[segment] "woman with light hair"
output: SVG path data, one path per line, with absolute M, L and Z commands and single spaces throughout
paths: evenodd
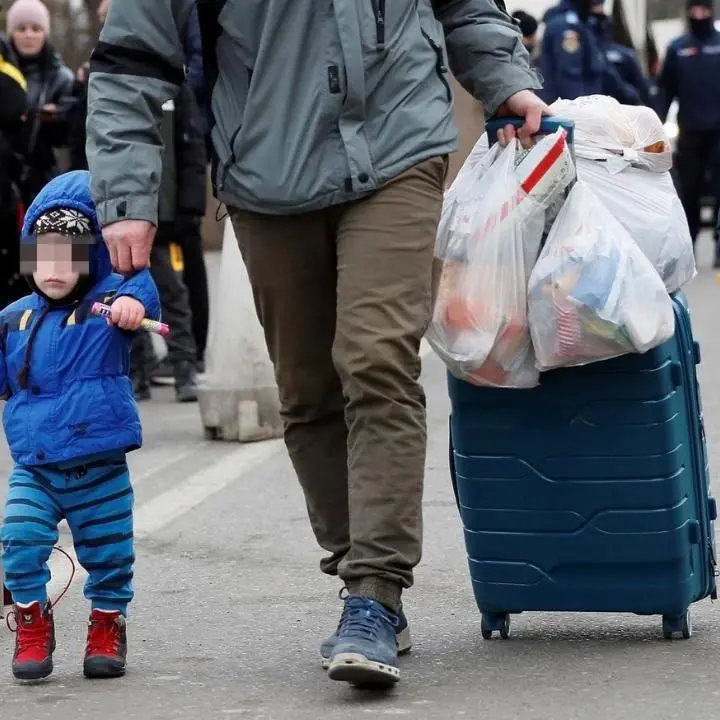
M 27 81 L 28 112 L 19 148 L 24 162 L 20 188 L 24 204 L 28 206 L 42 187 L 59 172 L 54 149 L 65 145 L 68 137 L 67 114 L 73 103 L 73 73 L 63 62 L 50 43 L 50 13 L 41 0 L 15 0 L 8 10 L 6 18 L 7 39 L 0 39 L 0 53 L 22 72 Z

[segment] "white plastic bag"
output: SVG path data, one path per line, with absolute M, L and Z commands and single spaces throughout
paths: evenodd
M 675 292 L 697 275 L 693 245 L 685 213 L 669 173 L 653 173 L 633 167 L 628 167 L 615 174 L 609 172 L 606 163 L 579 158 L 577 162 L 579 178 L 587 184 L 605 206 L 623 226 L 638 245 L 660 276 L 669 292 Z
M 607 162 L 609 172 L 619 172 L 629 166 L 660 173 L 670 171 L 673 162 L 671 145 L 662 123 L 656 112 L 646 106 L 626 106 L 607 96 L 593 95 L 571 100 L 558 100 L 550 106 L 552 114 L 575 122 L 574 144 L 576 157 Z
M 551 198 L 548 188 L 568 186 L 570 179 L 564 157 L 540 181 L 530 186 L 530 194 L 525 192 L 517 175 L 518 142 L 514 139 L 505 149 L 495 146 L 471 167 L 466 166 L 446 195 L 437 239 L 435 269 L 438 290 L 432 321 L 426 337 L 435 351 L 456 376 L 478 385 L 524 388 L 536 386 L 538 379 L 527 323 L 527 283 L 531 269 L 539 251 L 544 221 L 544 204 Z M 536 189 L 542 202 L 531 199 Z M 554 141 L 565 140 L 561 132 Z
M 674 314 L 671 300 L 658 274 L 627 232 L 582 180 L 575 184 L 557 219 L 530 278 L 528 288 L 528 318 L 539 371 L 581 365 L 635 352 L 642 353 L 668 340 L 674 334 Z

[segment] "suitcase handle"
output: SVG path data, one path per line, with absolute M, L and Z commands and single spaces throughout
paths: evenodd
M 546 135 L 555 133 L 558 129 L 563 128 L 567 133 L 567 140 L 569 145 L 572 146 L 574 141 L 575 122 L 570 120 L 557 117 L 547 116 L 542 117 L 540 129 L 538 135 L 542 134 Z M 519 130 L 525 123 L 525 119 L 518 117 L 506 117 L 504 118 L 494 118 L 488 121 L 486 125 L 486 131 L 488 134 L 489 144 L 492 146 L 497 140 L 498 131 L 508 125 L 511 125 Z

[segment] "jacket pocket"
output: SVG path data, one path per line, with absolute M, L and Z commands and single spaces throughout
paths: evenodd
M 423 37 L 434 53 L 436 58 L 435 69 L 438 76 L 445 88 L 448 102 L 452 102 L 452 92 L 448 77 L 449 70 L 447 65 L 444 47 L 444 43 L 437 28 L 438 22 L 434 19 L 431 21 L 418 12 L 418 20 L 421 33 Z
M 252 78 L 252 71 L 245 63 L 238 48 L 230 37 L 224 35 L 218 42 L 218 63 L 220 70 L 215 86 L 212 103 L 215 126 L 213 134 L 219 141 L 216 145 L 218 149 L 218 156 L 217 160 L 218 170 L 216 175 L 218 190 L 222 190 L 233 166 L 238 162 L 238 140 L 243 128 Z

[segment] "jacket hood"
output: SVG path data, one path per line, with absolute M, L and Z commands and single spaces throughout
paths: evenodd
M 89 257 L 90 280 L 93 285 L 108 277 L 113 271 L 109 253 L 103 240 L 90 187 L 90 173 L 86 171 L 72 171 L 56 177 L 42 189 L 30 206 L 26 214 L 22 231 L 22 243 L 34 242 L 32 230 L 35 223 L 41 215 L 54 209 L 67 208 L 81 212 L 91 220 L 96 243 L 90 248 Z

